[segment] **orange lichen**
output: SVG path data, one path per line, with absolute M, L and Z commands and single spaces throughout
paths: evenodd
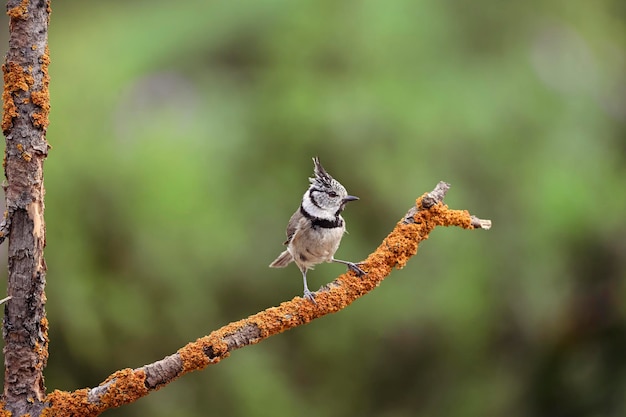
M 83 417 L 94 417 L 104 410 L 99 409 L 98 405 L 90 403 L 88 399 L 88 389 L 81 389 L 71 393 L 63 391 L 55 390 L 47 396 L 45 401 L 48 406 L 43 409 L 40 415 L 42 417 L 58 417 L 70 415 L 79 415 Z
M 178 350 L 178 354 L 180 355 L 183 365 L 182 373 L 203 369 L 210 364 L 218 363 L 222 359 L 229 355 L 227 344 L 222 340 L 229 325 L 191 343 Z
M 32 115 L 33 123 L 36 127 L 40 127 L 46 129 L 49 123 L 49 119 L 48 118 L 50 109 L 49 100 L 49 96 L 48 91 L 43 91 L 39 92 L 33 92 L 31 93 L 33 103 L 39 106 L 43 110 L 38 112 L 34 112 Z
M 49 323 L 47 317 L 43 317 L 40 322 L 40 334 L 45 342 L 37 349 L 37 353 L 40 358 L 40 362 L 45 365 L 48 358 L 48 343 L 49 341 L 48 337 L 48 333 Z M 45 303 L 45 293 L 42 298 Z
M 13 118 L 17 117 L 18 115 L 16 106 L 11 95 L 7 90 L 6 86 L 2 96 L 3 100 L 3 114 L 1 126 L 4 133 L 12 126 L 12 122 Z
M 21 156 L 26 162 L 30 162 L 32 158 L 31 154 L 28 154 L 30 153 L 24 151 L 23 145 L 18 143 L 16 146 L 17 150 L 20 152 Z
M 18 116 L 17 106 L 15 100 L 17 94 L 21 92 L 28 92 L 34 84 L 34 79 L 31 66 L 27 72 L 19 65 L 13 62 L 10 62 L 2 66 L 4 74 L 4 90 L 2 95 L 3 103 L 3 114 L 1 127 L 4 132 L 8 131 L 11 127 L 14 118 Z M 42 84 L 41 90 L 35 91 L 31 91 L 30 97 L 22 97 L 20 102 L 25 104 L 31 102 L 40 108 L 42 111 L 33 112 L 32 117 L 34 126 L 46 129 L 49 123 L 49 114 L 50 110 L 49 97 L 49 76 L 48 69 L 50 61 L 48 48 L 47 45 L 41 58 Z
M 148 394 L 148 390 L 145 384 L 145 372 L 141 370 L 123 369 L 112 374 L 104 383 L 111 383 L 104 394 L 100 397 L 99 402 L 103 410 L 111 408 L 115 408 L 125 404 L 133 402 L 142 397 Z
M 11 417 L 12 415 L 13 414 L 9 411 L 5 409 L 6 405 L 4 401 L 0 401 L 0 417 Z
M 178 354 L 179 354 L 183 363 L 183 372 L 187 372 L 204 369 L 210 362 L 207 356 L 204 352 L 202 348 L 204 344 L 202 339 L 209 338 L 205 337 L 206 338 L 199 339 L 194 343 L 190 343 L 178 350 Z
M 83 389 L 72 392 L 72 393 L 56 390 L 47 396 L 45 401 L 47 405 L 42 411 L 41 417 L 52 417 L 74 415 L 79 415 L 82 417 L 94 417 L 106 410 L 111 408 L 115 408 L 125 404 L 131 403 L 144 396 L 149 392 L 145 385 L 145 373 L 141 370 L 123 369 L 112 374 L 102 385 L 106 384 L 108 385 L 101 396 L 94 401 L 90 401 L 88 389 Z
M 46 129 L 49 123 L 50 102 L 49 95 L 49 75 L 48 68 L 50 63 L 48 46 L 46 45 L 44 53 L 41 58 L 42 83 L 42 87 L 40 91 L 33 91 L 31 94 L 32 103 L 36 105 L 42 110 L 38 112 L 34 112 L 32 116 L 34 126 Z
M 22 2 L 17 6 L 8 10 L 7 13 L 8 16 L 14 19 L 24 19 L 27 17 L 28 13 L 28 8 L 29 0 L 22 0 Z
M 13 99 L 14 94 L 21 92 L 27 92 L 34 82 L 33 76 L 29 73 L 24 71 L 21 66 L 13 62 L 10 62 L 1 66 L 4 73 L 4 89 L 2 97 L 3 101 L 3 114 L 1 127 L 5 132 L 11 127 L 13 118 L 18 116 L 17 108 Z

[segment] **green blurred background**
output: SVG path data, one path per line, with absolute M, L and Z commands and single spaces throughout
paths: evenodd
M 342 312 L 236 352 L 220 365 L 187 376 L 134 404 L 104 414 L 110 416 L 557 416 L 626 416 L 626 4 L 623 0 L 321 1 L 64 1 L 54 1 L 50 30 L 52 112 L 48 138 L 53 148 L 45 165 L 50 359 L 46 374 L 47 389 L 72 390 L 98 384 L 114 370 L 150 363 L 220 326 L 301 294 L 301 278 L 296 266 L 277 271 L 266 267 L 283 248 L 284 228 L 308 184 L 312 156 L 319 155 L 327 170 L 362 200 L 349 206 L 345 214 L 349 230 L 337 255 L 355 261 L 366 258 L 417 198 L 441 180 L 453 183 L 446 203 L 494 221 L 491 232 L 437 228 L 404 270 L 395 272 L 377 289 Z M 315 290 L 345 270 L 339 265 L 320 265 L 308 277 Z

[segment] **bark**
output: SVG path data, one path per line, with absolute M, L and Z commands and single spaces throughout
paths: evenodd
M 7 13 L 10 18 L 10 28 L 9 49 L 2 67 L 4 76 L 2 131 L 6 139 L 6 145 L 4 165 L 6 178 L 5 186 L 6 211 L 0 227 L 0 243 L 8 236 L 8 294 L 11 298 L 5 305 L 3 328 L 5 367 L 5 379 L 2 399 L 6 409 L 16 415 L 29 414 L 33 416 L 39 414 L 46 396 L 43 374 L 48 355 L 48 325 L 45 312 L 45 288 L 46 266 L 43 254 L 45 243 L 43 166 L 49 147 L 46 138 L 49 111 L 47 34 L 50 10 L 48 0 L 8 0 Z

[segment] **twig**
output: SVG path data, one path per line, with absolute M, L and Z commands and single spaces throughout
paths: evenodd
M 68 415 L 95 416 L 108 409 L 133 402 L 189 372 L 203 369 L 228 357 L 232 351 L 261 341 L 269 337 L 309 322 L 322 316 L 342 310 L 358 298 L 376 288 L 394 267 L 402 268 L 417 251 L 419 243 L 428 238 L 429 233 L 437 226 L 456 226 L 468 229 L 491 227 L 490 221 L 475 218 L 466 211 L 450 210 L 442 201 L 450 185 L 441 181 L 434 190 L 417 199 L 416 203 L 375 251 L 360 265 L 368 274 L 357 278 L 353 272 L 346 273 L 320 289 L 316 295 L 316 304 L 299 297 L 267 309 L 240 321 L 231 323 L 181 348 L 178 352 L 151 364 L 135 369 L 125 369 L 114 373 L 96 388 L 79 390 L 73 392 L 55 391 L 47 397 L 46 404 L 51 415 Z

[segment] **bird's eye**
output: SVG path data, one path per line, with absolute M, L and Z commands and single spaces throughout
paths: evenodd
M 329 191 L 328 194 L 331 197 L 337 197 L 338 195 L 337 193 L 333 191 Z

